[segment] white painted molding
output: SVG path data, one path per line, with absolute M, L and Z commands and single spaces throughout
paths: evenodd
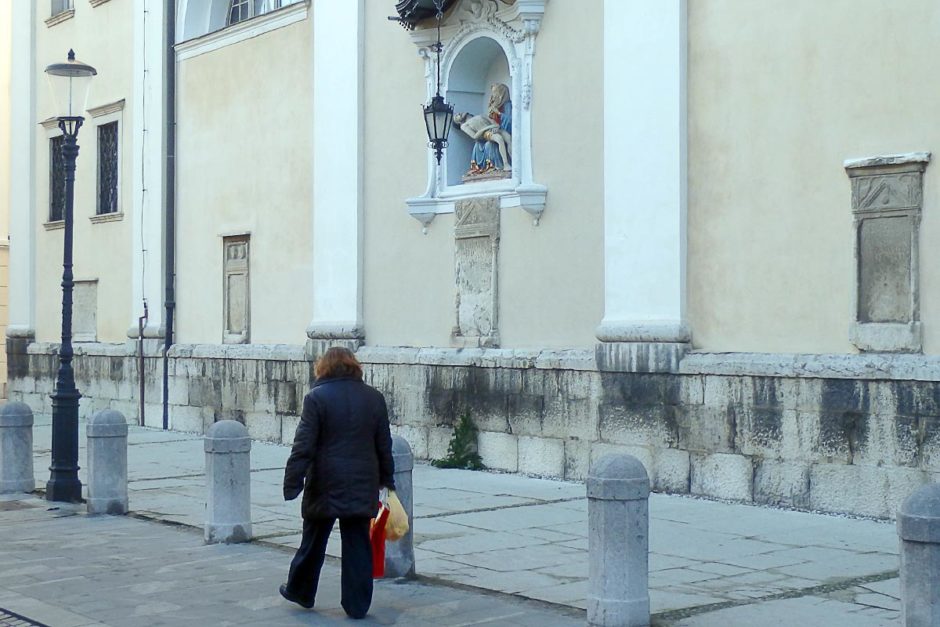
M 103 105 L 87 109 L 88 117 L 95 118 L 116 113 L 122 111 L 125 107 L 125 98 L 117 101 Z
M 51 27 L 69 20 L 73 18 L 75 14 L 74 8 L 61 12 L 46 19 L 45 23 L 47 27 Z
M 89 217 L 90 222 L 94 224 L 99 224 L 106 223 L 123 221 L 125 214 L 121 211 L 112 213 L 95 215 Z
M 43 227 L 45 231 L 63 230 L 65 226 L 64 220 L 58 220 L 54 221 L 48 221 L 43 223 Z
M 235 44 L 290 25 L 305 20 L 308 15 L 308 3 L 304 1 L 299 1 L 277 10 L 269 12 L 193 39 L 180 43 L 175 46 L 177 60 L 182 61 Z
M 89 4 L 93 7 L 96 7 L 101 5 L 109 1 L 110 0 L 89 0 Z
M 421 222 L 425 232 L 436 214 L 454 212 L 454 203 L 458 200 L 476 197 L 498 195 L 502 209 L 519 207 L 530 213 L 536 226 L 545 207 L 548 189 L 533 180 L 531 137 L 531 107 L 533 99 L 532 71 L 536 40 L 548 0 L 519 0 L 510 6 L 494 0 L 482 0 L 481 2 L 460 4 L 442 21 L 441 38 L 444 48 L 441 58 L 441 94 L 447 94 L 449 77 L 455 61 L 466 46 L 481 38 L 493 39 L 501 48 L 509 65 L 510 83 L 510 97 L 513 104 L 512 163 L 512 177 L 506 179 L 448 185 L 446 179 L 448 152 L 446 149 L 440 167 L 430 149 L 427 153 L 427 184 L 423 195 L 405 200 L 410 215 Z M 437 90 L 437 58 L 430 48 L 437 39 L 436 20 L 427 20 L 409 34 L 425 64 L 426 91 L 429 99 Z M 451 133 L 461 132 L 453 127 Z

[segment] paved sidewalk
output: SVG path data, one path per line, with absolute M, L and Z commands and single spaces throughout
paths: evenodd
M 684 497 L 653 495 L 650 501 L 651 521 L 650 592 L 655 624 L 683 626 L 732 625 L 851 625 L 859 627 L 893 625 L 899 620 L 897 538 L 894 525 L 889 523 L 722 503 Z M 583 484 L 490 473 L 438 469 L 419 463 L 415 468 L 415 540 L 418 573 L 429 580 L 459 584 L 496 594 L 490 598 L 507 600 L 503 593 L 554 604 L 571 612 L 584 607 L 587 590 L 587 504 Z M 138 516 L 200 529 L 204 521 L 204 455 L 200 436 L 131 427 L 129 457 L 131 510 Z M 252 451 L 252 501 L 253 531 L 262 544 L 284 547 L 277 554 L 283 572 L 290 550 L 299 543 L 299 502 L 283 503 L 280 482 L 289 447 L 255 442 Z M 38 424 L 35 432 L 37 481 L 41 486 L 48 476 L 50 427 Z M 567 613 L 568 624 L 584 623 Z M 338 554 L 338 543 L 331 543 L 330 554 Z

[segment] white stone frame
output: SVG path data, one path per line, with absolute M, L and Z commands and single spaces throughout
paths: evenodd
M 125 179 L 124 170 L 124 134 L 125 130 L 123 116 L 125 100 L 121 100 L 87 110 L 88 116 L 92 120 L 95 138 L 95 148 L 94 152 L 96 179 L 96 193 L 94 207 L 94 215 L 89 217 L 90 221 L 95 224 L 122 220 L 124 216 L 123 195 L 123 187 Z M 114 122 L 118 124 L 118 179 L 117 183 L 118 193 L 118 203 L 116 212 L 98 214 L 98 199 L 100 195 L 100 172 L 98 160 L 100 153 L 98 145 L 98 127 Z
M 547 0 L 518 0 L 509 7 L 494 0 L 484 0 L 475 6 L 465 1 L 458 4 L 442 22 L 441 37 L 444 47 L 441 57 L 441 93 L 446 95 L 451 69 L 462 50 L 472 42 L 484 37 L 490 38 L 501 47 L 509 65 L 511 98 L 513 105 L 512 178 L 455 185 L 446 185 L 447 157 L 446 149 L 439 167 L 432 151 L 428 150 L 427 163 L 427 187 L 421 196 L 406 200 L 409 213 L 423 224 L 425 231 L 437 214 L 454 213 L 456 200 L 482 196 L 499 196 L 501 209 L 519 207 L 533 215 L 536 226 L 545 207 L 548 188 L 533 181 L 531 140 L 532 68 L 536 41 Z M 428 100 L 437 92 L 437 57 L 431 49 L 437 38 L 436 22 L 432 20 L 411 32 L 412 39 L 424 60 Z M 452 128 L 451 133 L 460 131 Z

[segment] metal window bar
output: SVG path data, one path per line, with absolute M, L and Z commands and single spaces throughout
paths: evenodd
M 118 212 L 118 123 L 117 121 L 98 126 L 98 196 L 96 213 L 100 215 Z
M 72 0 L 51 0 L 52 10 L 52 16 L 57 15 L 73 8 L 73 4 Z
M 49 222 L 60 221 L 64 219 L 65 197 L 65 183 L 64 160 L 62 152 L 64 137 L 60 135 L 50 139 L 50 193 Z

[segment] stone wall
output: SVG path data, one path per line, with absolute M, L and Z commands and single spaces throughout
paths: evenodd
M 647 466 L 654 490 L 825 511 L 891 517 L 902 499 L 919 485 L 938 478 L 940 462 L 940 359 L 917 356 L 796 356 L 688 354 L 678 374 L 599 372 L 591 351 L 520 351 L 489 349 L 419 349 L 365 347 L 358 350 L 369 382 L 386 393 L 394 430 L 408 439 L 418 459 L 444 457 L 456 417 L 468 412 L 480 430 L 479 449 L 485 465 L 495 469 L 579 480 L 585 479 L 591 461 L 615 449 L 635 455 Z M 304 395 L 311 381 L 311 365 L 300 346 L 208 346 L 176 345 L 170 352 L 170 428 L 200 433 L 222 417 L 242 421 L 255 439 L 291 442 Z M 75 362 L 83 417 L 102 408 L 117 408 L 132 420 L 137 418 L 138 368 L 133 344 L 113 346 L 79 345 Z M 28 403 L 37 414 L 50 415 L 49 397 L 57 366 L 55 346 L 10 339 L 10 398 Z M 162 425 L 162 362 L 156 345 L 145 356 L 146 425 Z

